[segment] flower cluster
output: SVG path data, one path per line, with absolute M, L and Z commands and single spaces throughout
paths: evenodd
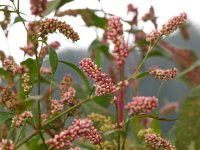
M 14 149 L 14 145 L 12 140 L 8 139 L 10 140 L 6 139 L 1 139 L 0 142 L 0 150 L 13 150 Z
M 144 135 L 144 139 L 146 143 L 150 146 L 155 149 L 162 148 L 166 150 L 176 150 L 176 148 L 169 142 L 171 141 L 168 141 L 153 133 L 148 133 Z
M 11 72 L 13 72 L 14 69 L 17 65 L 12 56 L 9 56 L 5 58 L 3 62 L 3 67 L 7 70 Z
M 19 104 L 18 97 L 17 93 L 13 92 L 11 87 L 7 86 L 3 88 L 0 95 L 0 103 L 1 103 L 7 108 L 12 109 L 17 108 L 15 107 Z
M 76 92 L 74 88 L 72 86 L 71 88 L 72 80 L 72 76 L 69 74 L 65 74 L 65 75 L 60 85 L 60 89 L 61 103 L 64 104 L 68 104 L 70 106 L 74 104 L 75 103 L 74 100 L 75 95 L 76 97 Z
M 169 20 L 166 24 L 163 25 L 161 30 L 160 31 L 161 34 L 164 35 L 168 35 L 175 31 L 178 27 L 186 22 L 187 18 L 187 14 L 184 12 L 182 13 L 177 16 L 175 16 Z
M 155 28 L 157 28 L 157 24 L 156 21 L 157 17 L 155 16 L 155 12 L 153 6 L 151 6 L 148 13 L 145 14 L 142 18 L 143 21 L 145 22 L 149 20 L 154 24 Z
M 110 40 L 114 43 L 114 51 L 113 49 L 114 57 L 115 59 L 117 64 L 117 68 L 119 69 L 124 65 L 126 57 L 128 56 L 128 49 L 124 39 L 123 33 L 122 24 L 119 17 L 113 17 L 108 20 L 107 37 Z
M 112 129 L 113 125 L 111 118 L 112 117 L 108 117 L 100 114 L 95 113 L 91 113 L 91 114 L 87 116 L 88 118 L 95 122 L 96 122 L 100 123 L 101 127 L 102 128 L 100 128 L 102 132 L 104 132 Z
M 157 39 L 161 36 L 159 31 L 155 30 L 152 30 L 146 37 L 146 41 L 150 43 L 152 43 L 156 42 Z
M 81 137 L 85 138 L 90 141 L 90 142 L 94 144 L 98 144 L 101 143 L 102 139 L 101 135 L 100 135 L 94 127 L 92 121 L 88 119 L 75 119 L 72 123 L 72 125 L 68 127 L 69 128 L 65 130 L 60 133 L 61 134 L 55 135 L 55 137 L 46 141 L 46 144 L 50 145 L 53 148 L 57 150 L 64 149 L 66 149 L 72 147 L 72 142 L 76 139 Z
M 23 88 L 25 93 L 28 93 L 32 87 L 32 85 L 30 83 L 30 77 L 27 73 L 23 73 L 25 74 L 22 74 L 22 83 L 23 81 L 22 86 Z
M 129 110 L 129 115 L 136 115 L 142 113 L 148 113 L 155 109 L 156 107 L 157 109 L 158 103 L 158 99 L 155 97 L 147 96 L 149 97 L 141 96 L 137 96 L 132 98 L 134 99 L 126 105 L 125 108 Z
M 186 22 L 187 18 L 187 14 L 184 12 L 182 13 L 177 16 L 175 16 L 169 20 L 166 24 L 163 25 L 161 30 L 159 31 L 155 30 L 151 32 L 147 35 L 146 40 L 151 43 L 155 42 L 158 38 L 159 37 L 163 35 L 167 35 L 166 36 L 174 32 L 178 27 Z
M 88 76 L 94 80 L 95 84 L 94 87 L 95 85 L 95 90 L 96 94 L 100 96 L 101 95 L 103 95 L 107 93 L 111 94 L 115 91 L 115 87 L 111 79 L 112 78 L 109 78 L 107 74 L 102 72 L 101 68 L 98 68 L 96 64 L 90 59 L 92 58 L 85 58 L 79 62 L 81 70 L 82 68 L 83 70 L 87 75 Z
M 59 102 L 61 101 L 55 100 L 51 100 L 51 113 L 53 114 L 59 112 L 63 109 L 64 105 L 61 103 Z
M 175 68 L 169 69 L 165 69 L 151 68 L 149 72 L 149 73 L 155 77 L 156 79 L 165 80 L 170 80 L 174 79 L 174 78 L 177 74 L 177 69 Z
M 45 56 L 48 54 L 48 46 L 43 46 L 40 52 L 40 57 L 44 57 Z M 60 42 L 56 41 L 52 42 L 48 45 L 51 47 L 55 49 L 58 49 L 60 46 Z
M 12 127 L 15 127 L 20 128 L 18 127 L 23 126 L 24 122 L 28 119 L 33 118 L 33 115 L 31 111 L 26 111 L 20 114 L 16 115 L 13 117 L 11 123 L 12 121 Z
M 55 32 L 57 30 L 61 33 L 68 38 L 69 38 L 74 42 L 79 40 L 79 36 L 78 33 L 76 33 L 70 25 L 65 22 L 59 21 L 56 19 L 51 18 L 53 19 L 47 19 L 40 22 L 40 30 L 41 34 L 40 36 L 44 39 L 46 39 L 48 34 L 51 33 Z
M 47 0 L 30 0 L 30 4 L 31 6 L 30 11 L 31 9 L 31 14 L 37 16 L 42 16 L 45 11 L 47 8 L 47 4 L 48 4 Z
M 29 72 L 29 68 L 24 65 L 19 65 L 15 66 L 15 67 L 13 71 L 14 74 L 24 74 Z
M 35 54 L 34 51 L 34 44 L 33 43 L 29 43 L 25 46 L 19 48 L 23 51 L 25 52 L 23 53 L 30 55 L 28 56 L 33 56 Z

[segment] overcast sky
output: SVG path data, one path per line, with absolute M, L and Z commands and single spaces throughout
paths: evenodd
M 144 15 L 148 10 L 152 3 L 153 7 L 154 6 L 156 14 L 158 17 L 158 24 L 159 28 L 171 17 L 179 14 L 184 11 L 188 14 L 188 18 L 193 21 L 200 26 L 200 19 L 198 14 L 200 14 L 199 2 L 196 0 L 185 1 L 181 0 L 101 0 L 103 8 L 105 11 L 121 17 L 123 18 L 127 18 L 127 4 L 132 3 L 136 7 L 138 7 L 139 11 L 139 16 Z M 76 18 L 70 17 L 63 17 L 62 20 L 64 20 L 71 25 L 72 25 L 74 29 L 78 32 L 80 36 L 80 40 L 75 44 L 70 41 L 66 41 L 66 39 L 59 35 L 50 36 L 49 41 L 53 41 L 56 39 L 60 41 L 62 45 L 61 49 L 62 48 L 67 47 L 78 49 L 82 49 L 83 47 L 86 51 L 91 41 L 97 36 L 93 28 L 88 28 L 84 27 L 84 22 L 79 18 L 81 17 Z M 0 31 L 0 49 L 4 50 L 8 54 L 13 55 L 18 62 L 23 61 L 23 52 L 18 48 L 25 45 L 26 45 L 26 32 L 21 23 L 18 23 L 10 28 L 10 33 L 7 41 L 4 36 L 1 28 Z M 97 0 L 75 0 L 72 2 L 67 4 L 63 9 L 67 9 L 86 8 L 86 7 L 91 8 L 98 9 L 100 8 L 99 4 Z M 21 0 L 20 10 L 29 16 L 25 18 L 30 21 L 34 18 L 30 14 L 30 9 L 29 0 Z M 140 28 L 144 28 L 146 32 L 150 32 L 153 27 L 151 24 L 143 24 L 139 24 Z M 0 0 L 0 5 L 5 4 L 5 3 L 10 4 L 8 0 Z M 2 20 L 3 16 L 1 11 L 0 20 Z

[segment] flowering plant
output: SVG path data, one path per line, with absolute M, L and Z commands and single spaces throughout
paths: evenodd
M 182 122 L 176 119 L 170 118 L 164 115 L 174 112 L 178 110 L 179 102 L 174 102 L 167 103 L 160 111 L 158 107 L 160 102 L 159 93 L 164 83 L 184 76 L 186 79 L 191 81 L 191 86 L 195 86 L 199 84 L 200 79 L 194 75 L 194 71 L 199 71 L 199 68 L 193 64 L 194 60 L 188 51 L 181 51 L 163 39 L 168 36 L 180 27 L 182 30 L 187 20 L 187 14 L 184 12 L 172 18 L 159 29 L 153 6 L 150 7 L 149 12 L 142 17 L 143 22 L 151 21 L 155 27 L 148 35 L 138 27 L 138 9 L 131 4 L 128 5 L 128 13 L 132 15 L 132 20 L 125 20 L 112 14 L 107 13 L 103 10 L 79 9 L 61 11 L 64 5 L 70 1 L 56 0 L 52 1 L 42 0 L 30 0 L 30 10 L 35 19 L 28 21 L 23 18 L 25 14 L 20 11 L 20 0 L 14 1 L 10 0 L 10 5 L 0 5 L 5 18 L 1 23 L 1 26 L 4 31 L 6 37 L 8 37 L 9 29 L 16 21 L 22 23 L 27 33 L 27 44 L 20 47 L 26 57 L 20 64 L 16 63 L 13 57 L 4 53 L 4 51 L 0 51 L 0 58 L 2 65 L 0 69 L 1 82 L 0 91 L 0 100 L 1 108 L 0 123 L 1 127 L 0 150 L 11 150 L 23 148 L 28 149 L 53 149 L 57 150 L 66 149 L 72 150 L 87 149 L 95 150 L 156 149 L 162 148 L 168 150 L 183 149 L 183 145 L 179 142 L 187 137 L 177 132 L 176 142 L 172 139 L 168 140 L 163 138 L 162 129 L 160 125 L 161 121 L 170 122 L 178 122 L 177 127 L 181 127 Z M 60 59 L 56 51 L 62 44 L 58 41 L 49 42 L 48 38 L 50 34 L 57 32 L 61 34 L 66 38 L 75 43 L 81 39 L 78 32 L 67 21 L 63 21 L 58 17 L 67 16 L 77 16 L 80 15 L 88 27 L 93 26 L 97 29 L 100 28 L 103 32 L 102 38 L 95 39 L 90 46 L 90 50 L 91 58 L 85 57 L 79 60 L 79 65 Z M 143 65 L 153 52 L 162 54 L 155 49 L 162 48 L 163 57 L 165 57 L 164 53 L 170 53 L 179 67 L 179 72 L 175 66 L 171 68 L 165 69 L 152 66 L 149 70 L 144 71 Z M 142 80 L 148 76 L 152 76 L 157 80 L 161 80 L 162 82 L 157 94 L 144 96 L 142 91 L 138 90 Z M 74 70 L 81 78 L 83 82 L 79 83 L 70 73 L 66 73 L 60 82 L 56 78 L 56 74 L 60 63 Z M 126 73 L 126 67 L 128 59 L 134 52 L 139 47 L 141 54 L 141 60 L 137 62 L 130 75 Z M 186 144 L 191 147 L 194 141 L 194 146 L 198 147 L 199 143 L 191 137 Z M 107 74 L 102 62 L 103 59 L 107 59 L 110 65 Z M 130 28 L 126 32 L 123 27 L 123 23 L 127 23 Z M 54 18 L 47 18 L 48 13 L 54 13 Z M 104 17 L 97 16 L 97 12 L 102 12 Z M 49 67 L 44 66 L 45 61 L 49 61 Z M 186 64 L 178 57 L 185 59 Z M 16 16 L 15 21 L 12 20 L 12 16 Z M 129 102 L 130 97 L 130 92 L 133 97 Z M 130 43 L 130 36 L 134 37 Z M 186 27 L 183 32 L 187 32 Z M 56 97 L 55 92 L 59 93 Z M 42 86 L 44 84 L 46 88 Z

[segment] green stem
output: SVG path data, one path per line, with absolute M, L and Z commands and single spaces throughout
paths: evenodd
M 97 96 L 91 96 L 83 100 L 79 103 L 75 105 L 67 110 L 56 116 L 50 119 L 45 122 L 44 123 L 41 128 L 36 130 L 31 134 L 25 138 L 24 139 L 21 143 L 16 146 L 15 149 L 19 148 L 19 147 L 25 143 L 33 137 L 38 133 L 41 132 L 41 129 L 48 125 L 50 123 L 61 117 L 61 116 L 66 114 L 67 113 L 71 111 L 82 104 L 90 100 L 91 100 Z
M 156 96 L 157 97 L 158 97 L 160 93 L 162 88 L 164 85 L 165 81 L 162 81 L 157 91 Z
M 41 131 L 39 130 L 35 130 L 34 132 L 25 138 L 23 140 L 20 144 L 16 145 L 14 149 L 15 150 L 28 141 L 32 138 L 38 133 Z
M 127 131 L 129 122 L 128 120 L 125 124 L 126 124 L 124 129 L 125 133 L 125 134 L 122 146 L 122 150 L 126 149 L 125 148 L 126 140 L 127 133 L 128 129 Z M 125 122 L 125 121 L 124 120 L 124 122 Z
M 49 119 L 42 124 L 42 128 L 44 128 L 46 126 L 59 118 L 64 115 L 71 111 L 82 104 L 94 98 L 95 97 L 97 96 L 91 96 L 83 100 L 79 103 L 71 107 L 65 111 L 64 111 L 61 113 Z
M 25 124 L 24 124 L 21 129 L 19 134 L 15 142 L 15 146 L 17 144 L 20 138 L 25 127 Z
M 115 103 L 116 113 L 117 121 L 117 125 L 119 129 L 120 126 L 118 114 L 118 105 L 119 104 Z M 118 133 L 117 141 L 118 143 L 118 150 L 120 150 L 120 133 Z
M 151 46 L 150 47 L 148 50 L 146 54 L 137 67 L 133 74 L 128 80 L 129 80 L 136 79 L 134 78 L 138 75 L 137 74 L 141 68 L 148 56 L 153 49 L 156 45 L 158 41 L 160 38 L 159 36 L 155 43 Z
M 19 1 L 18 1 L 18 6 L 16 7 L 16 6 L 15 4 L 14 1 L 11 1 L 13 3 L 14 8 L 17 15 L 17 14 L 21 21 L 22 22 L 27 32 L 28 32 L 28 28 L 26 27 L 25 23 L 22 17 L 21 16 L 19 11 Z M 18 7 L 18 8 L 17 7 Z
M 39 133 L 39 134 L 46 149 L 48 149 L 47 145 L 46 145 L 44 137 L 41 131 L 41 129 Z

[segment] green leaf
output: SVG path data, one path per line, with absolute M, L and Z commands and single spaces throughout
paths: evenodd
M 33 106 L 33 105 L 35 101 L 36 100 L 28 100 L 21 102 L 17 107 L 15 110 L 16 113 L 19 114 L 20 114 L 32 106 Z
M 108 94 L 105 95 L 99 96 L 98 96 L 93 99 L 96 103 L 103 107 L 108 108 L 110 104 L 111 99 L 112 101 L 112 96 Z
M 0 68 L 0 76 L 3 76 L 6 80 L 11 81 L 12 79 L 12 78 L 9 73 L 2 68 Z
M 77 72 L 82 79 L 85 85 L 87 91 L 90 96 L 91 94 L 91 92 L 89 82 L 85 74 L 75 65 L 71 63 L 65 61 L 59 60 L 58 62 L 62 63 L 73 69 L 73 70 Z
M 112 130 L 107 131 L 104 133 L 104 137 L 106 137 L 116 134 L 121 133 L 119 134 L 123 137 L 125 137 L 125 132 L 123 130 L 119 129 L 114 129 Z
M 148 74 L 149 76 L 149 72 L 141 72 L 143 73 L 138 73 L 136 77 L 137 79 L 141 79 L 147 76 Z
M 27 21 L 23 18 L 21 19 L 18 15 L 16 18 L 15 16 L 14 23 L 14 24 L 19 22 L 24 21 L 24 22 Z
M 62 6 L 65 4 L 70 2 L 74 0 L 51 0 L 53 1 L 48 1 L 47 9 L 44 14 L 44 16 L 46 16 L 52 12 L 57 10 Z
M 177 79 L 183 76 L 197 67 L 199 67 L 200 65 L 200 60 L 198 60 L 195 62 L 186 69 L 177 75 L 175 79 Z
M 21 65 L 24 65 L 28 67 L 29 69 L 30 82 L 33 84 L 36 76 L 37 74 L 37 69 L 36 60 L 32 59 L 33 58 L 28 58 L 28 59 L 22 62 L 21 61 Z
M 200 138 L 199 134 L 200 128 L 200 105 L 200 85 L 192 90 L 185 100 L 180 111 L 180 119 L 177 121 L 176 126 L 176 145 L 177 149 L 188 149 L 192 142 L 195 145 L 191 146 L 194 147 L 195 150 L 199 150 L 200 148 Z
M 53 74 L 55 74 L 58 64 L 58 57 L 56 52 L 55 49 L 50 46 L 48 46 L 48 50 L 49 58 L 51 69 Z
M 3 123 L 9 119 L 11 119 L 13 117 L 13 113 L 9 112 L 0 112 L 0 125 L 2 125 L 2 123 Z
M 90 9 L 86 8 L 88 9 L 80 9 L 70 10 L 64 14 L 66 15 L 75 16 L 80 15 L 84 21 L 87 27 L 88 25 L 88 27 L 93 26 L 98 27 L 104 29 L 106 25 L 106 19 L 104 17 L 100 17 L 95 14 L 95 10 Z

